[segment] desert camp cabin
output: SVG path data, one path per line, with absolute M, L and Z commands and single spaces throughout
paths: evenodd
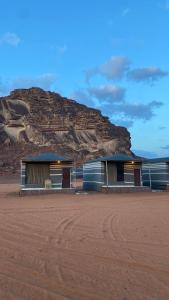
M 21 161 L 21 191 L 40 191 L 51 190 L 55 191 L 60 190 L 69 190 L 73 189 L 73 162 L 69 159 L 60 156 L 53 152 L 46 152 L 35 156 L 27 157 Z
M 130 156 L 123 154 L 114 154 L 116 155 L 102 157 L 92 161 L 88 161 L 88 162 L 84 164 L 83 170 L 84 170 L 83 176 L 84 182 L 84 190 L 107 191 L 112 191 L 116 192 L 127 191 L 125 192 L 134 191 L 143 191 L 147 189 L 143 187 L 142 178 L 142 169 L 141 171 L 142 163 L 142 159 Z
M 165 157 L 161 158 L 149 159 L 145 160 L 142 167 L 142 174 L 143 184 L 144 186 L 148 186 L 153 189 L 169 190 L 169 157 Z

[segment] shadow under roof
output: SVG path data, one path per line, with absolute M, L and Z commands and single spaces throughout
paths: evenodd
M 54 152 L 46 152 L 33 156 L 29 156 L 23 159 L 23 161 L 28 162 L 40 162 L 44 161 L 42 162 L 53 161 L 72 161 L 71 159 L 63 157 Z

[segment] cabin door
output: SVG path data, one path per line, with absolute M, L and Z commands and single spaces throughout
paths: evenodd
M 140 173 L 140 169 L 134 169 L 134 182 L 135 186 L 140 186 L 141 184 L 141 178 Z
M 62 188 L 70 188 L 70 168 L 63 168 L 62 171 L 63 176 L 62 179 Z

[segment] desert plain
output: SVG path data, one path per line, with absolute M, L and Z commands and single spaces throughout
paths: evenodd
M 20 197 L 18 193 L 19 187 L 15 182 L 1 182 L 0 187 L 0 300 L 115 300 L 169 300 L 169 192 L 119 194 L 107 194 L 95 193 L 75 195 L 59 194 Z

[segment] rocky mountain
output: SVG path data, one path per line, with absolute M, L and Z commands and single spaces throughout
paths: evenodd
M 27 154 L 40 153 L 38 152 L 53 150 L 64 156 L 74 158 L 77 162 L 81 162 L 87 159 L 91 159 L 102 155 L 106 155 L 119 152 L 129 154 L 131 154 L 130 148 L 131 146 L 130 139 L 130 135 L 126 128 L 111 124 L 108 118 L 102 115 L 100 111 L 78 103 L 76 101 L 62 97 L 58 94 L 53 92 L 47 92 L 39 88 L 33 88 L 29 89 L 19 89 L 15 90 L 8 96 L 0 98 L 0 168 L 14 171 L 18 169 L 20 159 Z

